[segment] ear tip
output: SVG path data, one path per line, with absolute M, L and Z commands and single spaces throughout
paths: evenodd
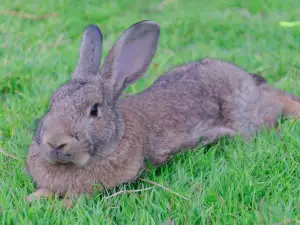
M 148 26 L 152 28 L 153 29 L 157 30 L 159 33 L 160 27 L 160 26 L 157 22 L 150 20 L 144 20 L 142 21 L 141 21 L 133 25 L 134 26 Z
M 87 26 L 84 33 L 87 35 L 94 35 L 92 34 L 96 35 L 99 35 L 102 40 L 102 33 L 100 29 L 97 25 L 91 24 Z
M 142 20 L 144 21 L 140 21 L 140 23 L 147 24 L 159 27 L 160 25 L 156 22 L 152 20 Z

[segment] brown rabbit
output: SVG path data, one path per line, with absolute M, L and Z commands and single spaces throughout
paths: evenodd
M 109 188 L 134 179 L 144 167 L 144 160 L 148 159 L 156 165 L 166 163 L 169 157 L 184 148 L 192 148 L 200 144 L 212 143 L 221 136 L 233 137 L 239 135 L 247 139 L 263 126 L 273 127 L 281 114 L 288 116 L 300 116 L 300 106 L 297 97 L 287 94 L 268 85 L 264 79 L 257 75 L 251 74 L 236 66 L 220 60 L 208 59 L 179 66 L 172 69 L 162 76 L 149 88 L 139 94 L 122 99 L 120 97 L 124 89 L 143 75 L 151 62 L 156 50 L 160 31 L 159 25 L 152 21 L 141 21 L 126 30 L 110 51 L 99 73 L 102 48 L 102 36 L 98 27 L 91 25 L 87 27 L 82 40 L 78 64 L 70 81 L 58 88 L 51 98 L 50 109 L 40 122 L 37 128 L 34 139 L 29 151 L 27 163 L 29 172 L 37 185 L 37 190 L 28 198 L 47 196 L 52 193 L 63 196 L 67 194 L 72 197 L 84 194 L 92 194 L 101 187 Z

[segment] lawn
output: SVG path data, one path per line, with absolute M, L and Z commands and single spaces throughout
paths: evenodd
M 166 165 L 144 172 L 141 177 L 164 186 L 167 190 L 140 180 L 116 188 L 90 198 L 80 198 L 71 209 L 64 209 L 58 199 L 41 200 L 28 205 L 24 198 L 34 190 L 33 182 L 24 171 L 24 162 L 35 127 L 35 121 L 48 109 L 50 96 L 57 87 L 68 79 L 76 64 L 81 35 L 87 25 L 93 23 L 100 27 L 104 36 L 104 56 L 123 30 L 139 20 L 149 19 L 158 22 L 161 26 L 161 37 L 156 55 L 149 69 L 143 78 L 127 89 L 127 93 L 136 93 L 146 88 L 159 76 L 175 65 L 207 57 L 228 60 L 254 73 L 259 73 L 265 77 L 275 86 L 300 96 L 300 26 L 283 26 L 282 22 L 292 22 L 300 19 L 300 0 L 251 0 L 246 1 L 234 0 L 219 0 L 215 1 L 197 0 L 157 0 L 131 1 L 127 0 L 91 1 L 51 0 L 47 1 L 27 0 L 1 0 L 0 13 L 0 147 L 6 154 L 0 153 L 0 218 L 4 224 L 186 224 L 300 224 L 300 122 L 296 120 L 280 120 L 279 130 L 263 131 L 256 135 L 250 142 L 222 140 L 216 144 L 205 148 L 200 148 L 177 155 Z M 110 196 L 119 191 L 146 189 L 139 192 L 125 192 L 115 196 Z M 19 14 L 13 11 L 25 13 Z

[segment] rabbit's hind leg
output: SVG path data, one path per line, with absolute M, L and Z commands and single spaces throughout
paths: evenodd
M 203 128 L 197 129 L 197 127 L 193 130 L 192 141 L 200 143 L 199 142 L 203 145 L 204 145 L 216 142 L 218 139 L 225 136 L 233 139 L 237 134 L 237 132 L 233 129 L 222 126 L 216 126 L 218 127 L 214 127 L 207 129 L 203 130 Z
M 188 149 L 192 149 L 196 147 L 200 144 L 203 145 L 209 144 L 217 141 L 220 137 L 227 136 L 233 138 L 237 133 L 236 131 L 230 128 L 219 126 L 221 127 L 204 128 L 202 122 L 189 132 L 181 134 L 170 132 L 166 137 L 166 134 L 161 137 L 162 138 L 159 142 L 159 144 L 151 146 L 152 151 L 148 151 L 148 157 L 153 165 L 155 166 L 159 165 L 164 164 L 168 161 L 171 156 L 183 150 Z M 174 140 L 165 142 L 164 140 Z

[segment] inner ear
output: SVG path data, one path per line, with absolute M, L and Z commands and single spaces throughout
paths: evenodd
M 159 38 L 160 29 L 158 24 L 152 21 L 143 21 L 133 25 L 125 31 L 110 51 L 104 63 L 101 73 L 105 85 L 112 99 L 116 100 L 121 94 L 124 89 L 130 84 L 134 82 L 144 74 L 151 62 L 156 50 Z

